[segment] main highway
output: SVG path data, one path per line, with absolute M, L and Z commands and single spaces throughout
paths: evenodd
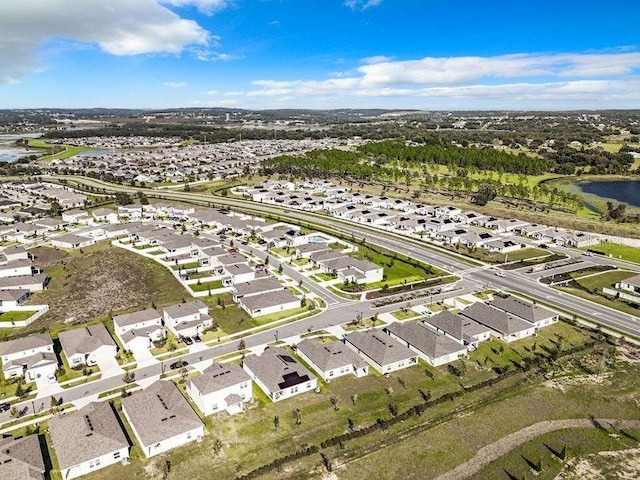
M 521 270 L 504 270 L 504 276 L 496 276 L 496 270 L 490 266 L 438 248 L 423 241 L 314 213 L 288 210 L 269 204 L 262 204 L 244 200 L 193 193 L 130 187 L 113 184 L 85 177 L 56 175 L 52 176 L 41 176 L 41 180 L 63 182 L 76 186 L 98 188 L 107 193 L 125 192 L 130 193 L 142 192 L 149 197 L 182 202 L 196 203 L 205 206 L 225 207 L 259 215 L 277 216 L 284 221 L 319 227 L 359 239 L 365 239 L 367 243 L 406 255 L 411 258 L 434 265 L 459 277 L 455 294 L 459 295 L 487 288 L 516 292 L 585 320 L 617 331 L 624 335 L 640 338 L 640 318 L 559 291 L 538 282 L 538 278 Z M 397 310 L 398 303 L 376 308 L 373 301 L 347 301 L 327 292 L 320 296 L 327 302 L 327 308 L 319 314 L 245 336 L 243 340 L 247 348 L 258 346 L 311 331 L 341 324 L 354 319 L 360 314 L 364 317 Z M 100 393 L 120 388 L 125 385 L 121 376 L 114 376 L 67 389 L 54 396 L 65 404 L 94 396 Z M 239 346 L 239 338 L 178 357 L 192 364 L 205 361 L 237 351 Z M 175 358 L 134 369 L 136 381 L 154 378 L 167 371 L 169 364 L 178 360 Z M 39 413 L 49 409 L 51 397 L 45 396 L 17 404 L 26 414 Z M 430 301 L 439 301 L 451 296 L 452 291 L 433 295 Z M 611 259 L 608 263 L 624 268 L 630 268 L 628 264 Z M 9 413 L 0 413 L 0 424 L 10 420 Z M 319 289 L 313 288 L 314 293 L 322 293 Z M 295 272 L 286 271 L 295 278 Z

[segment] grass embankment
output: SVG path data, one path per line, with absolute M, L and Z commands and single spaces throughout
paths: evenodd
M 596 246 L 582 248 L 584 249 L 601 253 L 606 256 L 640 264 L 640 248 L 617 244 L 609 242 L 601 242 Z

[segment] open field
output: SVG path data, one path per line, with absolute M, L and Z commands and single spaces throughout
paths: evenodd
M 187 292 L 165 268 L 154 261 L 133 253 L 112 246 L 107 241 L 80 250 L 65 250 L 46 247 L 39 247 L 31 251 L 36 257 L 35 263 L 42 267 L 51 280 L 47 289 L 32 295 L 26 304 L 48 304 L 51 308 L 45 315 L 21 331 L 25 333 L 58 324 L 70 325 L 108 316 L 150 307 L 154 303 L 158 308 L 191 298 Z
M 604 287 L 612 287 L 616 283 L 622 280 L 636 276 L 635 272 L 615 270 L 596 274 L 583 278 L 573 279 L 580 285 L 590 291 L 600 290 Z M 573 273 L 572 277 L 575 275 L 578 277 L 580 276 Z
M 45 149 L 52 149 L 58 147 L 65 148 L 61 151 L 53 154 L 46 154 L 39 158 L 44 161 L 49 161 L 59 159 L 66 159 L 85 151 L 91 150 L 90 148 L 70 146 L 71 145 L 63 145 L 49 144 L 45 139 L 29 139 L 29 146 L 31 147 Z
M 635 263 L 640 264 L 640 248 L 638 248 L 607 242 L 601 242 L 599 245 L 585 248 L 582 250 L 589 250 L 603 252 L 606 256 L 610 256 L 614 258 L 620 259 Z

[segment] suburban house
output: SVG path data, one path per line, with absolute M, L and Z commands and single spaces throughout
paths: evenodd
M 344 344 L 337 340 L 326 343 L 320 343 L 319 341 L 311 339 L 305 339 L 297 344 L 297 353 L 304 360 L 327 382 L 334 378 L 350 374 L 352 374 L 359 378 L 367 375 L 368 371 L 369 365 Z
M 481 302 L 477 302 L 461 311 L 460 314 L 490 328 L 493 335 L 507 342 L 509 342 L 531 336 L 535 334 L 536 328 L 533 324 L 499 310 Z
M 117 346 L 103 323 L 97 324 L 66 331 L 60 332 L 58 337 L 65 355 L 67 359 L 69 366 L 74 367 L 85 365 L 91 366 L 98 364 L 98 359 L 107 358 L 115 358 L 117 351 Z
M 289 291 L 285 289 L 280 290 L 257 294 L 243 297 L 239 299 L 239 305 L 252 317 L 264 315 L 301 307 L 301 300 L 294 295 Z
M 296 248 L 296 256 L 299 258 L 309 258 L 312 254 L 329 250 L 329 245 L 325 242 L 313 242 L 305 244 L 299 245 Z
M 0 277 L 7 277 L 22 276 L 31 275 L 33 272 L 33 267 L 32 263 L 30 259 L 16 259 L 0 265 Z
M 135 350 L 137 345 L 139 345 L 144 348 L 152 348 L 152 341 L 157 341 L 165 338 L 166 334 L 162 322 L 162 315 L 152 308 L 140 311 L 116 316 L 113 318 L 115 334 L 120 341 L 123 347 L 128 351 Z
M 74 412 L 52 417 L 48 424 L 53 447 L 59 464 L 61 475 L 64 480 L 76 478 L 96 471 L 119 462 L 126 463 L 129 457 L 129 444 L 112 407 L 109 402 L 93 402 Z
M 194 441 L 201 441 L 204 435 L 204 424 L 188 402 L 173 381 L 160 381 L 155 382 L 143 391 L 122 399 L 122 410 L 133 431 L 146 457 L 148 458 Z
M 436 332 L 441 333 L 463 345 L 468 345 L 472 348 L 476 348 L 481 341 L 485 341 L 490 339 L 491 330 L 487 327 L 467 317 L 451 313 L 448 309 L 443 311 L 431 317 L 425 318 L 422 322 L 427 326 L 433 328 Z
M 542 307 L 534 303 L 532 303 L 511 295 L 507 297 L 496 297 L 491 301 L 488 304 L 505 312 L 522 319 L 534 325 L 539 328 L 549 325 L 558 321 L 559 315 L 551 310 Z
M 359 284 L 364 284 L 378 282 L 383 280 L 383 268 L 367 260 L 359 260 L 343 255 L 334 259 L 319 261 L 318 263 L 323 271 L 328 274 L 336 274 L 341 282 L 351 282 Z
M 0 289 L 6 290 L 7 289 L 25 289 L 31 291 L 31 292 L 44 290 L 49 280 L 45 274 L 35 274 L 31 275 L 24 275 L 13 277 L 6 277 L 0 278 Z
M 109 209 L 102 208 L 98 208 L 92 211 L 92 216 L 95 220 L 100 222 L 117 223 L 118 221 L 118 216 L 117 212 Z
M 2 254 L 7 261 L 21 260 L 30 259 L 30 255 L 24 247 L 19 245 L 11 246 L 2 248 Z
M 249 282 L 240 283 L 233 285 L 233 295 L 234 301 L 239 302 L 240 299 L 244 297 L 248 297 L 265 293 L 275 292 L 280 290 L 284 290 L 284 286 L 272 277 L 261 277 L 263 278 L 258 278 Z
M 434 366 L 442 365 L 456 360 L 467 353 L 467 348 L 454 340 L 427 327 L 420 323 L 405 323 L 393 322 L 383 329 L 390 336 L 417 353 L 424 360 Z
M 368 362 L 374 368 L 381 373 L 386 374 L 417 364 L 418 360 L 418 355 L 407 347 L 383 332 L 379 330 L 370 330 L 362 332 L 357 331 L 347 334 L 344 338 L 345 344 Z
M 250 355 L 244 358 L 243 368 L 256 383 L 269 397 L 273 401 L 279 401 L 293 396 L 297 394 L 317 389 L 317 379 L 313 374 L 291 356 L 288 351 L 280 347 L 269 347 L 260 355 Z
M 4 309 L 21 306 L 25 300 L 29 297 L 31 291 L 24 289 L 2 289 L 0 292 L 0 306 Z
M 74 249 L 79 248 L 83 248 L 94 244 L 96 239 L 89 237 L 85 237 L 77 235 L 73 233 L 66 233 L 61 235 L 51 238 L 51 244 L 56 247 L 63 248 Z
M 256 275 L 256 271 L 248 265 L 244 263 L 240 263 L 238 264 L 228 265 L 224 267 L 224 273 L 225 277 L 222 279 L 223 285 L 228 286 L 238 283 L 246 282 L 250 281 L 254 279 Z
M 204 370 L 202 374 L 191 379 L 187 386 L 187 392 L 193 401 L 204 415 L 210 415 L 224 410 L 231 415 L 244 411 L 244 402 L 253 400 L 251 379 L 241 366 L 234 364 L 214 363 Z
M 54 352 L 53 341 L 51 337 L 47 332 L 40 334 L 35 334 L 25 337 L 0 343 L 0 356 L 2 359 L 2 370 L 5 379 L 16 377 L 25 376 L 29 381 L 33 381 L 37 378 L 44 377 L 55 373 L 58 366 L 58 362 Z
M 0 477 L 4 480 L 44 480 L 45 466 L 39 440 L 37 435 L 29 435 L 29 436 L 14 438 L 10 436 L 0 439 Z
M 213 319 L 208 313 L 208 308 L 201 300 L 196 300 L 191 302 L 183 303 L 167 307 L 163 309 L 163 317 L 165 326 L 177 336 L 188 337 L 194 336 L 202 333 L 205 329 L 213 324 Z

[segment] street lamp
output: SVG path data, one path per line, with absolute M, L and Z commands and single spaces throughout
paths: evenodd
M 275 336 L 275 340 L 276 342 L 278 341 L 278 337 L 279 335 L 277 330 L 276 329 L 274 336 Z

